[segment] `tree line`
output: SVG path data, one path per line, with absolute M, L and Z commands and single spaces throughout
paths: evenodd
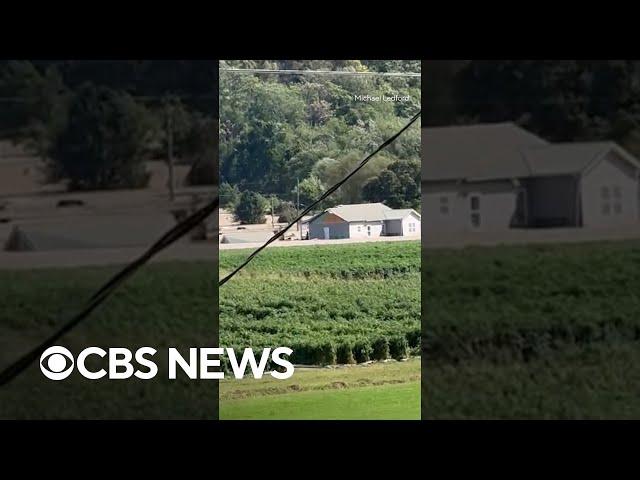
M 44 61 L 0 61 L 0 138 L 21 144 L 44 161 L 47 182 L 65 182 L 70 190 L 83 190 L 145 187 L 149 179 L 144 163 L 151 159 L 166 159 L 170 142 L 177 162 L 193 165 L 188 180 L 194 184 L 217 184 L 217 105 L 217 61 L 62 61 L 48 60 Z
M 362 76 L 350 75 L 240 74 L 226 68 L 249 68 L 340 71 L 347 72 L 420 72 L 420 61 L 289 61 L 221 61 L 220 82 L 220 157 L 221 205 L 235 212 L 239 220 L 246 223 L 262 222 L 264 213 L 272 210 L 284 221 L 290 221 L 298 211 L 312 202 L 347 173 L 365 156 L 405 125 L 421 107 L 421 85 L 419 77 Z M 393 208 L 420 208 L 420 128 L 412 128 L 375 158 L 329 199 L 324 202 L 323 208 L 338 204 L 384 201 Z M 402 102 L 358 101 L 354 96 L 363 95 L 378 96 L 404 95 L 408 99 Z
M 423 125 L 428 126 L 499 122 L 514 122 L 550 141 L 559 142 L 613 140 L 640 157 L 640 60 L 514 60 L 492 61 L 441 61 L 423 62 L 423 74 L 425 78 Z

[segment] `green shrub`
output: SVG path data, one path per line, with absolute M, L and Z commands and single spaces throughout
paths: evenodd
M 337 347 L 336 354 L 336 359 L 338 364 L 352 364 L 356 363 L 353 352 L 353 344 L 346 342 L 341 344 Z
M 317 344 L 313 350 L 313 360 L 311 363 L 315 365 L 332 365 L 336 364 L 337 357 L 336 354 L 336 349 L 335 345 L 331 342 L 322 342 L 324 343 Z
M 353 351 L 354 357 L 357 363 L 362 363 L 370 361 L 373 350 L 369 342 L 365 340 L 358 340 L 354 345 Z
M 416 329 L 407 333 L 406 337 L 410 348 L 415 349 L 419 349 L 421 342 L 421 331 L 420 329 Z
M 390 354 L 389 345 L 387 338 L 379 338 L 373 342 L 372 349 L 372 354 L 371 358 L 374 360 L 384 360 L 388 359 Z
M 408 357 L 409 353 L 409 345 L 407 340 L 405 336 L 393 336 L 389 341 L 389 353 L 391 357 L 397 360 L 400 360 Z

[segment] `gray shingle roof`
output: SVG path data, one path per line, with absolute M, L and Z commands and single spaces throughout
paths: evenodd
M 392 210 L 385 212 L 385 220 L 401 220 L 403 219 L 412 213 L 416 215 L 419 219 L 421 214 L 412 209 L 392 209 Z
M 412 212 L 421 217 L 418 213 L 411 209 L 393 209 L 381 203 L 367 203 L 363 204 L 340 205 L 325 211 L 334 214 L 348 222 L 369 221 L 376 221 L 398 219 L 403 219 Z M 319 214 L 316 218 L 320 216 Z
M 391 210 L 391 208 L 381 203 L 367 203 L 363 204 L 338 205 L 327 210 L 328 213 L 332 213 L 349 222 L 354 221 L 377 221 L 385 218 L 385 212 Z

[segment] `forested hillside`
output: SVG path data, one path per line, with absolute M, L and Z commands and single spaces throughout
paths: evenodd
M 222 203 L 230 209 L 253 194 L 254 203 L 266 205 L 266 197 L 274 197 L 278 212 L 288 218 L 297 204 L 298 184 L 301 207 L 309 203 L 356 165 L 360 160 L 407 123 L 408 119 L 419 111 L 421 102 L 421 77 L 405 77 L 345 75 L 248 74 L 226 70 L 230 68 L 249 68 L 368 72 L 420 72 L 420 61 L 355 61 L 223 61 L 220 65 L 220 165 Z M 409 130 L 331 198 L 330 204 L 384 201 L 392 206 L 419 208 L 420 148 L 420 129 L 416 127 Z M 382 96 L 402 95 L 405 101 L 365 101 L 355 99 L 359 95 Z

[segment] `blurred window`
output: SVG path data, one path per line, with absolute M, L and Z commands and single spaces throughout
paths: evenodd
M 449 213 L 449 198 L 445 196 L 441 196 L 443 197 L 440 197 L 440 213 L 443 215 L 448 215 Z

